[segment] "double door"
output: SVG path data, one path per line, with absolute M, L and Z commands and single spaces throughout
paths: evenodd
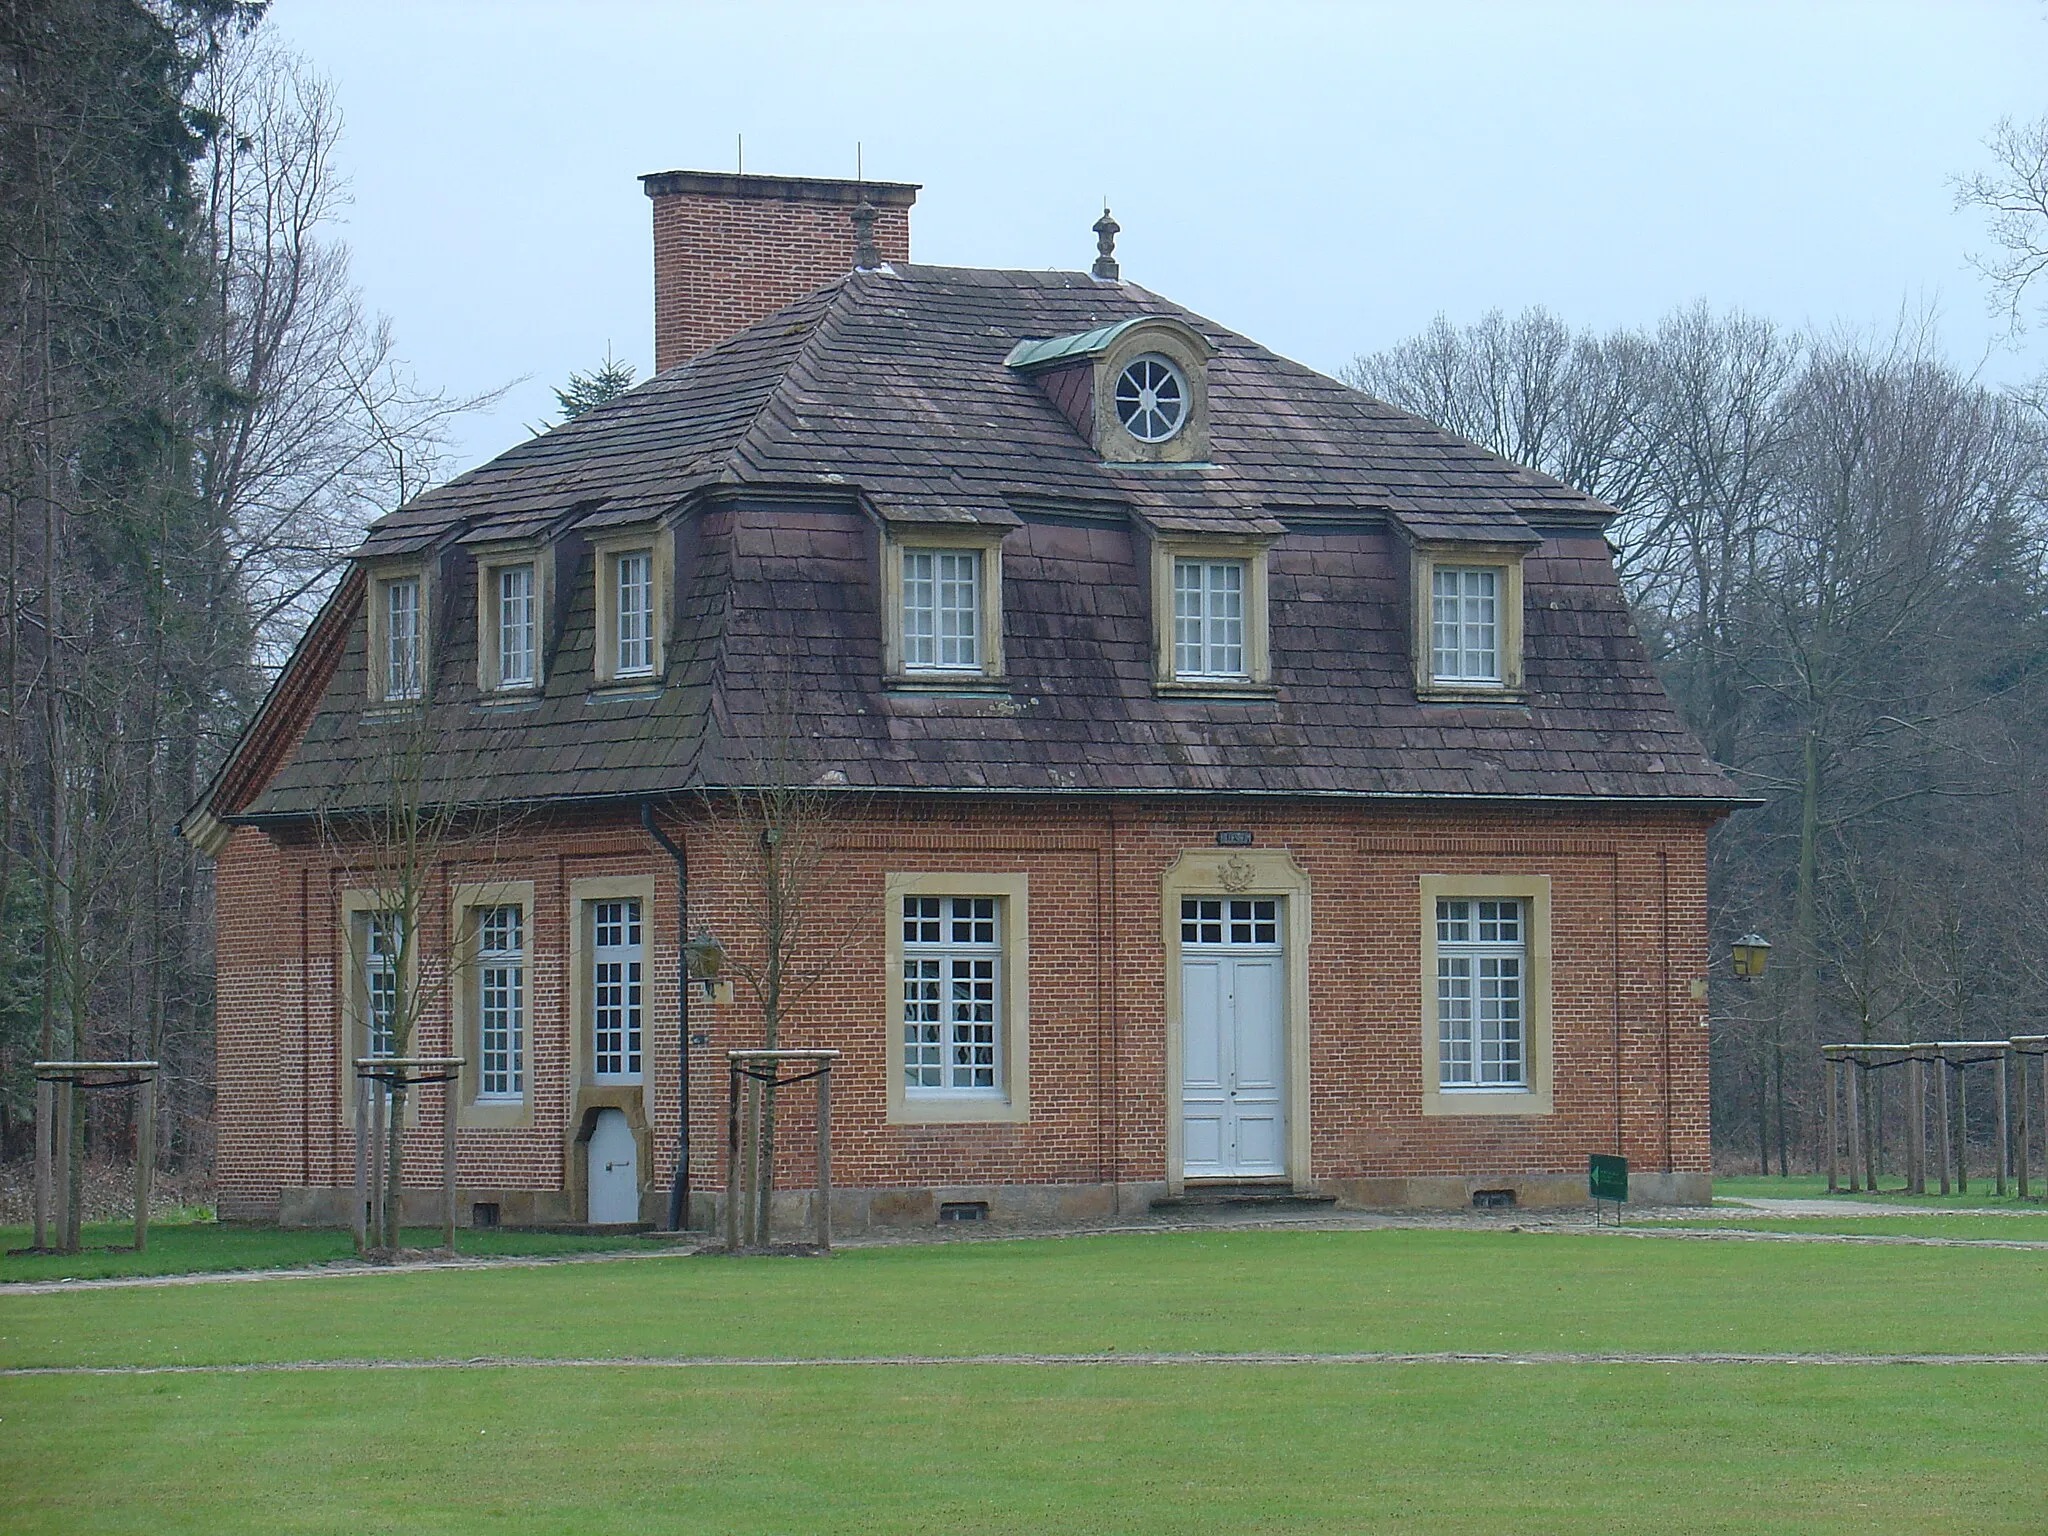
M 1283 1024 L 1284 964 L 1278 944 L 1184 949 L 1182 963 L 1182 1121 L 1183 1175 L 1190 1179 L 1273 1178 L 1286 1176 L 1286 1057 Z

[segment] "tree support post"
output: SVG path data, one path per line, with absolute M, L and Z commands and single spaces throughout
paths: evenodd
M 1909 1057 L 1907 1099 L 1909 1104 L 1908 1137 L 1909 1185 L 1914 1194 L 1926 1194 L 1926 1083 L 1925 1060 L 1917 1050 Z
M 56 1247 L 65 1252 L 76 1251 L 70 1236 L 72 1230 L 71 1209 L 76 1197 L 76 1182 L 72 1176 L 72 1127 L 77 1108 L 75 1091 L 69 1081 L 56 1081 L 52 1085 L 56 1103 L 55 1124 L 56 1155 L 53 1165 L 53 1177 L 55 1181 L 54 1217 Z
M 457 1142 L 457 1106 L 459 1069 L 449 1069 L 442 1078 L 442 1248 L 452 1252 L 455 1248 L 457 1194 L 456 1189 Z
M 830 1099 L 830 1065 L 829 1061 L 817 1075 L 816 1131 L 818 1164 L 818 1188 L 815 1221 L 817 1247 L 829 1252 L 831 1244 Z
M 1945 1197 L 1951 1193 L 1952 1166 L 1954 1154 L 1951 1121 L 1949 1065 L 1944 1051 L 1936 1056 L 1939 1097 L 1939 1127 L 1941 1154 L 1939 1193 Z
M 1859 1177 L 1864 1150 L 1861 1126 L 1860 1100 L 1861 1065 L 1851 1058 L 1844 1061 L 1846 1093 L 1846 1124 L 1848 1135 L 1848 1188 L 1850 1192 L 1860 1192 Z
M 36 1137 L 34 1183 L 34 1221 L 33 1244 L 37 1250 L 48 1249 L 52 1211 L 54 1146 L 56 1141 L 54 1084 L 39 1077 L 36 1084 Z
M 1824 1135 L 1827 1146 L 1827 1191 L 1831 1194 L 1839 1191 L 1839 1130 L 1838 1101 L 1840 1089 L 1840 1060 L 1832 1054 L 1824 1054 Z
M 2032 1151 L 2029 1058 L 2024 1049 L 2017 1049 L 2016 1054 L 2018 1073 L 2017 1107 L 2018 1111 L 2017 1146 L 2017 1194 L 2023 1200 L 2030 1198 L 2030 1168 Z
M 355 1134 L 353 1228 L 358 1254 L 367 1249 L 370 1220 L 369 1159 L 370 1128 L 370 1080 L 359 1075 L 356 1081 L 355 1106 Z
M 155 1110 L 156 1106 L 156 1077 L 153 1073 L 144 1077 L 138 1086 L 139 1095 L 135 1155 L 135 1213 L 134 1248 L 138 1253 L 146 1251 L 156 1152 Z
M 2011 1146 L 2009 1105 L 2010 1085 L 2009 1072 L 2010 1046 L 2001 1048 L 1996 1060 L 1997 1114 L 1998 1151 L 1995 1167 L 1995 1193 L 2002 1197 L 2007 1193 L 2011 1159 Z
M 739 1203 L 742 1197 L 741 1182 L 741 1146 L 742 1142 L 740 1097 L 741 1069 L 738 1061 L 729 1059 L 729 1075 L 727 1117 L 727 1159 L 725 1201 L 725 1218 L 726 1244 L 728 1251 L 736 1252 L 739 1247 Z

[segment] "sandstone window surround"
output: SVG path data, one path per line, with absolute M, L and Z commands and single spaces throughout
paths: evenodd
M 1503 544 L 1459 543 L 1418 545 L 1413 556 L 1413 629 L 1411 645 L 1417 695 L 1424 701 L 1481 702 L 1518 702 L 1525 698 L 1523 659 L 1523 546 Z
M 421 1025 L 419 946 L 416 921 L 412 922 L 413 942 L 407 942 L 409 924 L 394 893 L 382 889 L 347 889 L 339 893 L 339 987 L 340 1023 L 336 1077 L 343 1120 L 353 1125 L 357 1109 L 355 1061 L 365 1057 L 421 1053 L 417 1032 Z M 407 1106 L 407 1125 L 417 1124 L 419 1096 L 413 1094 Z M 398 1037 L 409 1011 L 415 1037 L 401 1044 Z
M 481 552 L 476 558 L 478 688 L 486 694 L 520 694 L 538 691 L 543 683 L 553 584 L 552 552 L 527 548 Z
M 1155 692 L 1217 697 L 1268 697 L 1274 692 L 1271 664 L 1268 559 L 1271 538 L 1238 536 L 1190 537 L 1155 535 L 1152 541 L 1151 568 Z
M 430 643 L 433 590 L 425 566 L 415 563 L 373 568 L 368 585 L 367 646 L 368 698 L 372 705 L 410 706 L 423 699 L 431 662 Z
M 1030 1117 L 1029 978 L 1029 888 L 1026 874 L 894 873 L 885 878 L 888 1102 L 889 1123 L 1026 1123 Z
M 1426 1116 L 1490 1115 L 1545 1116 L 1553 1109 L 1551 882 L 1547 875 L 1428 875 L 1420 876 L 1422 1113 Z
M 1000 685 L 1004 677 L 1002 543 L 1007 527 L 971 524 L 932 526 L 892 526 L 884 531 L 882 553 L 882 590 L 885 676 L 891 686 L 945 688 Z
M 596 686 L 641 687 L 657 681 L 665 670 L 672 581 L 671 539 L 664 532 L 645 528 L 592 541 L 596 620 L 594 674 Z
M 1214 351 L 1199 332 L 1174 316 L 1146 316 L 1118 329 L 1096 356 L 1092 383 L 1094 444 L 1103 460 L 1113 463 L 1156 464 L 1197 463 L 1208 459 L 1209 427 L 1207 364 Z
M 457 1122 L 464 1128 L 524 1128 L 534 1124 L 535 939 L 533 882 L 507 880 L 459 884 L 451 894 L 450 926 L 458 944 L 451 969 L 451 1016 L 456 1020 L 457 1054 L 464 1057 Z

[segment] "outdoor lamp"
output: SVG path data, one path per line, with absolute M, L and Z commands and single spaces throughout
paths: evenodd
M 1734 941 L 1731 950 L 1734 975 L 1742 979 L 1756 979 L 1764 976 L 1770 944 L 1759 933 L 1751 932 Z
M 688 974 L 691 979 L 706 982 L 715 982 L 719 977 L 725 955 L 723 945 L 706 930 L 700 930 L 697 936 L 684 943 L 684 953 Z

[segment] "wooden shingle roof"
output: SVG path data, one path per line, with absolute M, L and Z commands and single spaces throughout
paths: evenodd
M 428 711 L 447 795 L 471 801 L 643 796 L 750 780 L 791 717 L 815 767 L 854 787 L 924 791 L 1194 792 L 1658 800 L 1731 804 L 1740 797 L 1675 715 L 1633 631 L 1603 534 L 1611 508 L 1266 350 L 1141 288 L 1075 275 L 911 266 L 851 275 L 608 405 L 513 449 L 375 524 L 358 555 L 376 560 L 665 519 L 676 529 L 677 613 L 662 687 L 609 698 L 592 692 L 590 565 L 558 571 L 570 595 L 542 697 L 513 709 L 477 697 L 473 581 L 448 581 Z M 1185 466 L 1107 465 L 1037 383 L 1004 361 L 1021 342 L 1074 335 L 1146 314 L 1178 317 L 1210 342 L 1208 462 Z M 1003 525 L 1008 690 L 997 694 L 891 691 L 882 680 L 875 523 L 941 519 Z M 1270 554 L 1274 698 L 1230 701 L 1157 697 L 1153 689 L 1145 529 L 1255 532 L 1276 539 Z M 1408 656 L 1406 539 L 1476 538 L 1527 545 L 1525 706 L 1418 703 Z M 389 727 L 365 716 L 364 627 L 358 620 L 295 750 L 254 798 L 217 813 L 290 816 L 362 798 L 362 768 Z

